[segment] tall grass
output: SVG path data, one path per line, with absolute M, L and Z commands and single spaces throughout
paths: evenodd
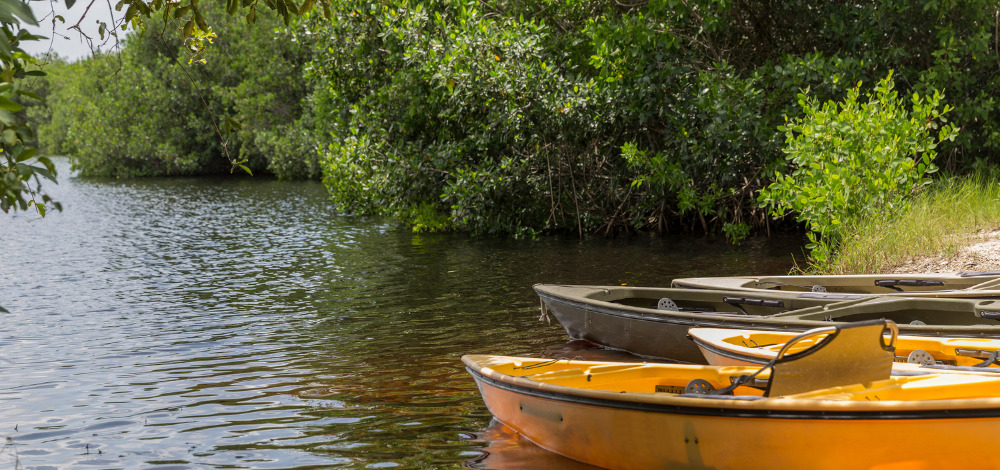
M 1000 173 L 994 172 L 939 180 L 897 208 L 889 208 L 846 223 L 845 237 L 829 262 L 824 265 L 814 265 L 811 270 L 819 274 L 844 274 L 883 273 L 909 260 L 925 257 L 952 257 L 976 239 L 980 230 L 989 230 L 1000 227 Z

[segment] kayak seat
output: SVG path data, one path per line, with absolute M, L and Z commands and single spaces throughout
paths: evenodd
M 895 346 L 898 330 L 895 323 L 889 320 L 879 319 L 813 329 L 801 334 L 788 341 L 773 359 L 754 374 L 739 376 L 732 385 L 697 396 L 717 396 L 731 394 L 737 386 L 753 383 L 757 375 L 770 369 L 771 373 L 763 394 L 766 397 L 790 395 L 834 387 L 869 383 L 890 378 L 895 354 Z M 811 347 L 793 354 L 787 353 L 795 344 L 822 335 L 827 336 Z M 883 333 L 887 327 L 892 333 L 889 345 L 885 344 Z
M 770 365 L 771 375 L 764 396 L 784 396 L 826 388 L 856 384 L 863 384 L 889 379 L 895 356 L 895 339 L 898 331 L 894 322 L 882 319 L 836 325 L 825 339 L 810 348 L 794 354 L 778 354 Z M 884 344 L 883 332 L 888 327 L 894 332 L 889 345 Z M 805 339 L 820 334 L 807 332 L 795 338 Z M 796 342 L 794 338 L 786 344 L 785 349 Z M 821 328 L 812 331 L 831 329 Z

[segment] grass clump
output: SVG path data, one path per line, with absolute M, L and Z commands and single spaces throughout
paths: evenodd
M 951 257 L 958 254 L 975 239 L 980 230 L 989 230 L 1000 227 L 1000 171 L 943 179 L 929 186 L 898 209 L 872 213 L 846 221 L 843 233 L 847 234 L 834 254 L 827 263 L 813 265 L 811 270 L 818 274 L 845 274 L 882 273 L 909 260 L 934 256 Z

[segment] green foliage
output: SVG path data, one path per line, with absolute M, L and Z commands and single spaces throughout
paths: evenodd
M 434 205 L 428 204 L 412 207 L 406 215 L 404 221 L 412 226 L 412 231 L 416 233 L 429 233 L 449 231 L 453 229 L 453 225 L 450 219 L 441 214 Z
M 271 172 L 283 178 L 318 176 L 306 166 L 286 163 L 301 156 L 283 153 L 294 149 L 272 146 L 273 134 L 283 132 L 302 114 L 302 101 L 308 89 L 301 77 L 301 66 L 308 58 L 308 46 L 277 29 L 281 21 L 275 13 L 260 12 L 257 25 L 248 25 L 241 19 L 228 17 L 218 4 L 206 8 L 203 14 L 216 25 L 215 33 L 221 37 L 196 47 L 168 28 L 162 38 L 152 31 L 130 36 L 121 55 L 101 55 L 67 66 L 61 66 L 53 72 L 54 95 L 50 102 L 51 120 L 41 129 L 47 151 L 73 155 L 74 168 L 85 175 L 136 176 L 199 174 L 229 171 L 225 150 L 234 151 L 234 163 L 252 172 Z M 174 60 L 172 56 L 188 57 L 193 66 Z M 212 132 L 219 125 L 219 133 Z
M 735 241 L 768 223 L 755 197 L 784 166 L 779 125 L 803 116 L 796 94 L 807 87 L 816 101 L 842 100 L 859 81 L 865 90 L 896 68 L 906 95 L 934 96 L 933 90 L 947 90 L 963 133 L 940 147 L 952 168 L 992 158 L 991 130 L 998 127 L 992 104 L 996 55 L 989 42 L 993 10 L 984 2 L 781 2 L 653 1 L 636 5 L 445 0 L 392 0 L 376 4 L 348 0 L 331 6 L 331 22 L 309 16 L 295 31 L 319 37 L 307 72 L 314 85 L 304 132 L 275 137 L 274 144 L 297 148 L 309 137 L 317 139 L 324 179 L 336 204 L 345 210 L 405 217 L 411 207 L 433 206 L 458 229 L 483 234 L 528 234 L 557 229 L 606 234 L 636 229 L 721 231 Z
M 832 249 L 841 238 L 843 222 L 848 219 L 862 217 L 873 211 L 891 212 L 901 200 L 929 181 L 928 175 L 938 170 L 934 162 L 938 143 L 955 139 L 959 131 L 943 116 L 952 108 L 941 104 L 943 97 L 936 89 L 928 98 L 914 93 L 908 103 L 896 93 L 891 73 L 867 95 L 867 102 L 859 102 L 860 86 L 850 89 L 842 102 L 829 101 L 821 106 L 815 98 L 801 93 L 798 100 L 805 117 L 791 120 L 778 130 L 786 132 L 785 154 L 795 170 L 789 175 L 775 174 L 775 182 L 761 192 L 759 200 L 779 218 L 790 210 L 811 229 L 809 249 L 816 265 L 827 263 Z
M 740 222 L 735 224 L 727 222 L 723 227 L 722 230 L 727 239 L 732 243 L 737 244 L 749 236 L 750 229 L 751 227 L 747 224 Z
M 74 90 L 74 98 L 55 98 L 43 136 L 77 157 L 77 166 L 89 174 L 189 174 L 226 170 L 226 150 L 234 147 L 252 172 L 267 170 L 282 177 L 323 177 L 334 203 L 344 211 L 387 214 L 406 220 L 432 209 L 453 228 L 479 234 L 530 235 L 551 229 L 608 235 L 636 230 L 721 232 L 734 242 L 771 224 L 756 195 L 778 174 L 788 172 L 778 127 L 805 117 L 797 95 L 807 88 L 814 107 L 867 91 L 893 70 L 901 95 L 934 98 L 936 89 L 948 93 L 950 120 L 961 133 L 937 147 L 939 165 L 954 172 L 995 164 L 1000 142 L 1000 119 L 994 98 L 1000 90 L 994 4 L 979 0 L 871 0 L 862 2 L 669 0 L 594 3 L 537 1 L 400 0 L 323 2 L 323 16 L 309 13 L 310 1 L 301 6 L 302 19 L 287 30 L 250 29 L 222 20 L 236 9 L 266 25 L 279 26 L 293 10 L 285 0 L 267 3 L 276 13 L 257 12 L 257 1 L 200 4 L 185 2 L 148 4 L 172 16 L 165 49 L 140 5 L 133 14 L 147 34 L 128 41 L 119 85 L 98 81 L 111 64 L 83 64 L 75 77 L 86 86 L 53 79 L 52 90 Z M 198 87 L 194 89 L 166 51 L 185 52 Z M 243 122 L 243 128 L 211 136 L 214 116 Z M 875 200 L 911 191 L 907 177 L 891 190 L 876 186 Z M 863 197 L 853 196 L 830 207 L 849 207 Z M 792 211 L 794 200 L 773 202 Z M 790 216 L 777 224 L 791 226 Z
M 36 156 L 38 149 L 24 145 L 36 141 L 34 132 L 29 124 L 28 112 L 22 102 L 42 100 L 40 96 L 31 89 L 32 79 L 46 75 L 35 66 L 37 60 L 19 48 L 21 42 L 42 39 L 19 28 L 21 23 L 38 24 L 29 7 L 18 0 L 0 0 L 0 102 L 0 210 L 6 212 L 34 208 L 40 216 L 45 216 L 48 204 L 60 211 L 62 206 L 50 198 L 42 189 L 42 179 L 55 183 L 57 174 L 54 166 L 48 158 Z
M 302 26 L 321 37 L 310 70 L 319 86 L 312 99 L 314 115 L 328 118 L 313 135 L 331 135 L 331 142 L 323 148 L 323 170 L 334 201 L 344 210 L 405 215 L 411 206 L 434 205 L 461 230 L 485 234 L 530 235 L 544 229 L 611 230 L 626 225 L 664 224 L 670 205 L 696 203 L 701 218 L 722 212 L 719 206 L 736 203 L 732 185 L 739 184 L 743 200 L 753 189 L 739 175 L 762 165 L 777 148 L 767 143 L 776 131 L 759 123 L 760 91 L 753 89 L 755 79 L 742 79 L 732 67 L 718 63 L 702 73 L 679 74 L 689 59 L 680 49 L 681 38 L 662 31 L 661 18 L 647 18 L 638 11 L 625 18 L 615 6 L 596 10 L 576 4 L 554 4 L 538 15 L 536 3 L 419 2 L 399 0 L 376 6 L 358 1 L 334 5 L 333 23 L 307 22 Z M 620 159 L 622 145 L 635 141 L 667 166 L 652 168 Z M 681 183 L 642 189 L 631 184 L 647 170 L 655 181 L 675 163 Z M 694 31 L 693 18 L 682 15 L 674 22 Z M 635 53 L 623 58 L 617 51 L 626 46 Z M 661 4 L 656 14 L 672 16 Z M 680 201 L 674 197 L 679 187 L 685 190 Z

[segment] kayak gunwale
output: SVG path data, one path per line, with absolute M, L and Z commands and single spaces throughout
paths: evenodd
M 766 359 L 755 356 L 748 355 L 735 351 L 717 346 L 712 343 L 704 341 L 695 335 L 691 335 L 692 340 L 697 346 L 717 355 L 750 363 L 763 365 L 769 362 L 769 359 Z
M 579 289 L 608 290 L 609 286 L 567 286 L 547 284 L 535 284 L 534 288 L 538 296 L 544 300 L 555 301 L 577 308 L 584 309 L 597 313 L 630 319 L 691 326 L 710 324 L 706 319 L 718 318 L 722 324 L 729 322 L 747 323 L 762 322 L 756 329 L 774 331 L 796 331 L 830 325 L 835 322 L 820 320 L 810 320 L 795 318 L 796 315 L 806 315 L 804 311 L 813 307 L 792 310 L 772 315 L 748 315 L 713 312 L 692 312 L 648 309 L 578 296 L 563 296 L 539 290 L 539 288 L 564 287 Z M 933 324 L 921 325 L 899 324 L 900 331 L 920 336 L 960 337 L 981 336 L 994 334 L 1000 336 L 1000 325 L 953 325 Z M 888 298 L 882 295 L 848 294 L 861 296 L 844 302 L 860 300 L 864 303 L 873 305 L 878 302 L 900 302 L 925 300 L 908 296 L 895 296 Z M 710 293 L 721 293 L 726 291 L 711 289 L 688 289 Z M 936 300 L 972 300 L 960 298 L 956 299 L 945 298 Z M 802 294 L 804 293 L 786 291 L 786 293 Z M 600 304 L 609 304 L 615 307 L 604 306 Z M 992 300 L 992 296 L 981 300 Z M 731 329 L 736 327 L 725 326 L 724 328 Z M 1000 296 L 1000 291 L 996 291 L 996 295 Z

